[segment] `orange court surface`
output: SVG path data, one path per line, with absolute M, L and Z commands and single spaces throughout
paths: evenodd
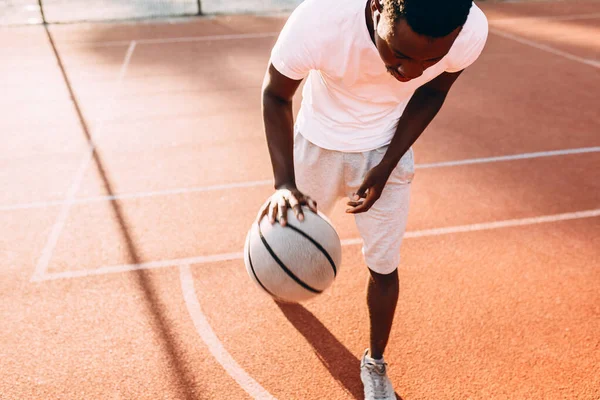
M 332 216 L 343 243 L 343 260 L 337 280 L 324 294 L 301 305 L 278 305 L 252 283 L 243 265 L 244 237 L 264 199 L 272 192 L 272 174 L 262 124 L 260 90 L 271 47 L 287 16 L 225 15 L 132 22 L 47 25 L 17 26 L 0 28 L 1 83 L 0 210 L 0 400 L 103 399 L 289 399 L 312 400 L 363 399 L 358 360 L 369 343 L 365 289 L 367 275 L 354 222 L 341 203 Z M 399 305 L 386 357 L 398 397 L 405 400 L 488 399 L 600 400 L 600 1 L 567 2 L 479 3 L 490 21 L 490 36 L 481 58 L 461 76 L 436 119 L 414 146 L 417 168 L 413 184 L 408 231 L 402 246 Z

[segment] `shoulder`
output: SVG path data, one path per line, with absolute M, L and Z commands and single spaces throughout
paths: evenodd
M 320 68 L 335 46 L 336 39 L 340 36 L 338 30 L 339 25 L 338 20 L 341 13 L 331 12 L 331 7 L 338 8 L 343 0 L 305 0 L 291 14 L 285 24 L 271 52 L 271 62 L 279 72 L 292 79 L 298 80 L 306 76 L 310 70 Z
M 463 51 L 476 44 L 487 39 L 488 33 L 488 22 L 487 18 L 481 9 L 474 3 L 473 3 L 467 20 L 455 42 L 452 50 L 457 51 Z
M 466 24 L 463 28 L 464 32 L 469 35 L 471 40 L 477 40 L 486 39 L 488 34 L 488 22 L 487 18 L 482 10 L 473 2 Z
M 489 28 L 487 18 L 481 9 L 474 3 L 473 3 L 467 20 L 451 49 L 448 55 L 448 63 L 449 65 L 448 72 L 456 72 L 465 68 L 476 60 L 481 53 L 487 40 Z

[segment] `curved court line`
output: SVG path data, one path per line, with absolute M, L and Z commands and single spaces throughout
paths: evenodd
M 183 264 L 179 266 L 179 271 L 181 286 L 187 309 L 192 319 L 197 332 L 208 348 L 211 353 L 217 361 L 225 370 L 239 385 L 246 392 L 255 399 L 262 400 L 278 400 L 273 396 L 249 375 L 233 358 L 227 351 L 212 329 L 202 310 L 196 294 L 193 278 L 189 264 Z
M 105 119 L 100 120 L 96 135 L 90 134 L 92 139 L 88 141 L 86 151 L 80 163 L 74 178 L 55 222 L 51 229 L 50 233 L 35 268 L 34 273 L 30 281 L 34 282 L 42 280 L 48 266 L 54 250 L 64 227 L 77 193 L 80 187 L 90 163 L 92 162 L 96 144 L 92 141 L 99 132 Z M 113 104 L 111 100 L 115 97 L 125 76 L 136 46 L 136 41 L 131 41 L 126 53 L 118 75 L 116 91 L 108 99 L 109 108 Z
M 162 260 L 135 264 L 126 264 L 102 267 L 96 269 L 47 273 L 39 280 L 48 280 L 67 279 L 101 275 L 113 273 L 119 273 L 140 270 L 164 268 L 178 265 L 203 264 L 227 261 L 242 260 L 244 256 L 243 252 L 225 253 L 194 257 Z M 406 232 L 403 238 L 407 239 L 421 237 L 436 236 L 448 234 L 491 230 L 509 227 L 525 226 L 571 220 L 600 217 L 600 208 L 590 210 L 518 219 L 514 219 L 490 222 L 413 231 Z M 362 240 L 357 238 L 341 240 L 342 246 L 362 244 Z
M 77 199 L 73 199 L 72 204 L 85 204 L 97 202 L 154 197 L 193 193 L 254 187 L 272 185 L 273 181 L 269 180 L 262 180 L 194 187 L 169 189 L 160 191 L 155 191 L 84 197 Z M 497 162 L 539 158 L 555 156 L 569 155 L 600 152 L 600 146 L 596 147 L 589 147 L 560 150 L 537 152 L 524 153 L 512 155 L 468 159 L 421 164 L 415 164 L 415 169 L 425 169 Z M 0 206 L 0 211 L 11 211 L 27 209 L 44 208 L 63 205 L 65 200 L 56 200 L 54 201 L 45 201 L 25 203 L 12 205 Z

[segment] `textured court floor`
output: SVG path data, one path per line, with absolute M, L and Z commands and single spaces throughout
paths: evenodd
M 301 306 L 280 307 L 253 286 L 244 269 L 241 252 L 245 235 L 261 203 L 271 191 L 271 174 L 260 114 L 260 87 L 270 50 L 285 17 L 222 16 L 178 21 L 50 26 L 60 63 L 42 26 L 1 28 L 0 41 L 2 88 L 0 130 L 0 256 L 0 399 L 362 399 L 358 360 L 369 340 L 364 292 L 367 274 L 360 255 L 360 242 L 352 218 L 337 209 L 332 218 L 343 240 L 344 259 L 337 281 L 324 295 Z M 600 2 L 482 3 L 492 30 L 484 54 L 457 82 L 439 116 L 415 145 L 417 169 L 400 274 L 401 295 L 387 357 L 398 395 L 403 399 L 600 399 L 600 123 L 598 119 L 600 84 Z

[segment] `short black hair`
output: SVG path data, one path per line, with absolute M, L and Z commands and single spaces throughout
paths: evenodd
M 410 27 L 415 33 L 429 37 L 436 38 L 447 36 L 457 28 L 464 25 L 467 19 L 472 4 L 472 0 L 378 0 L 383 6 L 383 13 L 393 25 L 401 19 L 405 19 Z

